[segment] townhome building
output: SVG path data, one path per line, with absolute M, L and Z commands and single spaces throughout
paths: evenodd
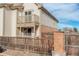
M 45 8 L 42 4 L 36 3 L 4 3 L 0 4 L 0 36 L 4 36 L 17 37 L 41 37 L 41 34 L 44 33 L 48 33 L 48 32 L 52 33 L 53 31 L 57 31 L 57 26 L 58 20 Z

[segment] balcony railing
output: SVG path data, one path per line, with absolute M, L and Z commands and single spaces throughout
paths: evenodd
M 18 16 L 17 24 L 18 22 L 18 24 L 25 23 L 33 23 L 31 22 L 39 23 L 39 16 L 35 15 L 30 15 L 28 16 Z
M 30 33 L 26 33 L 20 32 L 22 33 L 18 32 L 17 35 L 18 37 L 22 36 L 23 37 L 29 37 L 34 38 L 35 34 L 34 32 Z

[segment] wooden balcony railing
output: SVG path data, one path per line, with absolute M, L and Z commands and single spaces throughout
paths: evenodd
M 25 23 L 33 23 L 31 22 L 39 23 L 39 16 L 32 14 L 34 15 L 26 16 L 18 16 L 17 24 L 18 22 L 18 24 Z
M 35 34 L 36 33 L 17 33 L 17 36 L 20 37 L 20 36 L 25 37 L 29 37 L 33 38 Z

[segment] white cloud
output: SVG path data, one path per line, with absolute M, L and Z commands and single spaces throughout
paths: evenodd
M 72 13 L 60 12 L 56 14 L 58 15 L 54 14 L 56 15 L 58 19 L 62 19 L 65 21 L 71 20 L 78 21 L 79 23 L 79 10 L 78 10 L 76 11 L 75 11 Z M 62 21 L 63 20 L 61 20 L 61 21 Z
M 77 27 L 77 28 L 79 27 L 72 23 L 72 21 L 74 21 L 79 22 L 79 5 L 75 3 L 68 3 L 70 4 L 64 3 L 55 3 L 57 4 L 53 3 L 51 4 L 45 4 L 45 6 L 49 11 L 50 12 L 61 22 L 58 24 L 58 28 L 68 27 L 72 28 L 73 27 Z M 77 22 L 77 24 L 78 24 L 78 23 Z
M 57 17 L 57 19 L 62 19 L 62 20 L 59 21 L 63 21 L 64 20 L 65 21 L 63 22 L 70 20 L 79 21 L 78 18 L 79 20 L 79 11 L 76 6 L 78 5 L 76 4 L 70 4 L 72 3 L 68 4 L 67 3 L 65 4 L 66 3 L 62 4 L 58 4 L 52 3 L 54 4 L 46 4 L 45 7 L 51 12 L 53 12 L 51 13 Z M 66 19 L 67 20 L 65 20 L 63 19 Z
M 50 4 L 45 4 L 44 6 L 48 8 L 49 10 L 54 11 L 67 10 L 74 10 L 76 5 L 77 4 L 73 4 L 61 3 L 54 3 Z

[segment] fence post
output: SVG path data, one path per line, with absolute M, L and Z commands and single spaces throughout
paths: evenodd
M 55 54 L 53 55 L 64 55 L 65 52 L 64 47 L 64 33 L 62 32 L 53 32 L 54 42 L 54 50 Z

